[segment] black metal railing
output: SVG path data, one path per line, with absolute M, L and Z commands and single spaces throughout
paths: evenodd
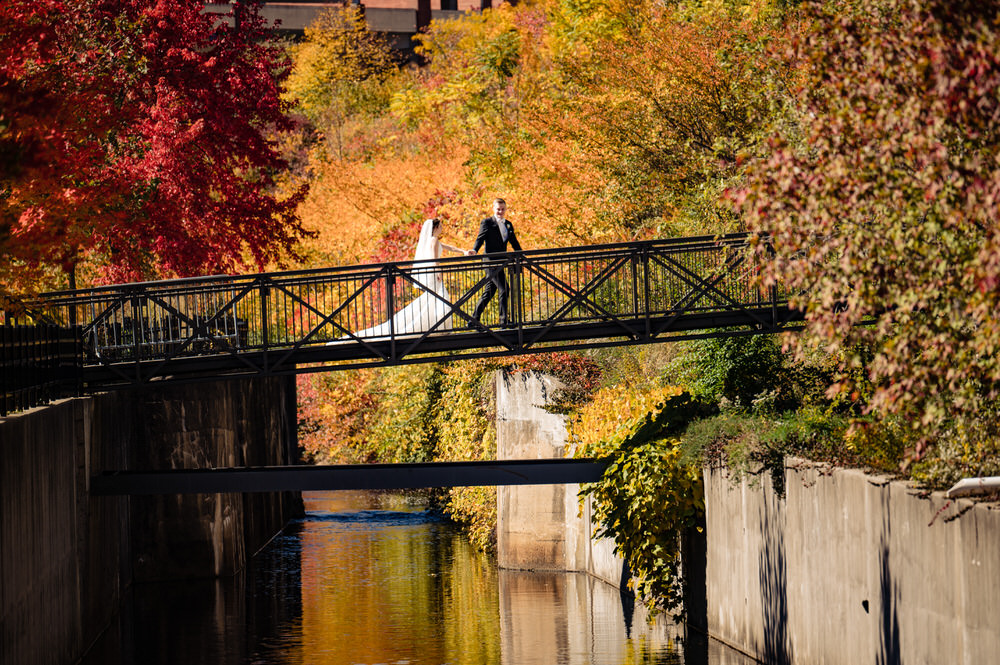
M 141 382 L 185 375 L 240 372 L 264 374 L 409 362 L 601 345 L 638 343 L 721 334 L 729 330 L 775 332 L 786 329 L 798 318 L 787 307 L 787 296 L 777 288 L 762 289 L 756 278 L 761 261 L 744 234 L 507 253 L 502 255 L 446 258 L 436 263 L 398 262 L 279 273 L 198 278 L 119 285 L 48 294 L 30 305 L 54 321 L 82 326 L 87 385 Z M 498 328 L 497 295 L 480 322 L 473 319 L 474 308 L 493 271 L 503 270 L 510 284 L 512 329 Z
M 53 400 L 78 394 L 83 363 L 81 329 L 52 325 L 0 325 L 0 416 L 42 405 Z

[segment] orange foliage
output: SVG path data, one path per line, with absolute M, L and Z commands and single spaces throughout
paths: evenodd
M 355 263 L 365 261 L 374 254 L 382 237 L 404 220 L 419 214 L 439 190 L 459 190 L 463 175 L 464 151 L 457 147 L 437 154 L 422 152 L 384 155 L 364 160 L 331 161 L 316 165 L 316 176 L 309 196 L 299 209 L 304 227 L 318 233 L 317 237 L 303 243 L 305 262 L 311 267 L 322 265 Z M 444 242 L 463 246 L 470 243 L 476 229 L 471 220 L 467 225 L 455 224 L 445 230 Z M 437 215 L 458 219 L 457 210 L 439 210 Z
M 739 155 L 759 150 L 764 138 L 763 128 L 788 87 L 787 72 L 775 66 L 765 46 L 770 42 L 781 43 L 789 27 L 719 15 L 692 20 L 652 3 L 627 11 L 622 29 L 592 38 L 582 56 L 572 48 L 557 61 L 561 74 L 559 94 L 531 98 L 521 113 L 523 128 L 533 141 L 524 141 L 535 175 L 557 186 L 539 188 L 542 197 L 557 191 L 572 201 L 580 221 L 566 228 L 566 234 L 593 242 L 733 230 L 738 220 L 719 196 L 741 173 Z
M 599 227 L 596 221 L 596 207 L 592 198 L 583 195 L 589 191 L 600 191 L 606 178 L 589 161 L 581 159 L 580 150 L 572 144 L 562 141 L 550 140 L 540 149 L 523 151 L 522 157 L 513 164 L 512 186 L 507 196 L 512 211 L 510 217 L 518 223 L 518 235 L 524 247 L 557 247 L 621 241 L 631 239 L 610 229 Z
M 357 455 L 365 449 L 366 421 L 377 406 L 375 397 L 365 390 L 371 376 L 370 369 L 323 374 L 302 374 L 297 377 L 298 410 L 298 439 L 307 459 L 324 464 L 358 462 Z
M 499 196 L 508 201 L 511 218 L 517 226 L 518 236 L 525 248 L 550 247 L 590 242 L 596 239 L 586 229 L 587 214 L 565 190 L 582 177 L 577 169 L 566 167 L 575 176 L 561 181 L 527 160 L 517 166 L 516 186 L 488 188 L 467 183 L 465 162 L 469 151 L 457 144 L 433 154 L 427 151 L 388 154 L 366 159 L 331 161 L 316 166 L 317 176 L 312 182 L 309 198 L 298 208 L 304 227 L 318 235 L 302 242 L 303 266 L 310 267 L 358 263 L 374 260 L 384 239 L 403 225 L 409 230 L 413 223 L 434 215 L 446 221 L 442 241 L 460 247 L 471 247 L 481 219 L 489 214 L 492 199 Z M 566 147 L 554 146 L 546 158 L 557 168 Z M 385 258 L 399 260 L 411 258 L 405 253 Z M 415 247 L 417 235 L 414 230 L 411 242 Z

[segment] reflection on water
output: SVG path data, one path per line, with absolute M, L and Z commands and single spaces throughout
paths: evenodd
M 629 625 L 625 610 L 636 611 L 632 595 L 623 596 L 618 589 L 585 574 L 500 571 L 502 664 L 593 663 L 680 663 L 678 626 L 665 622 L 651 625 L 644 619 L 637 625 Z
M 324 493 L 305 496 L 308 514 L 297 535 L 302 549 L 302 624 L 284 634 L 285 644 L 275 646 L 261 662 L 290 663 L 499 663 L 496 572 L 488 558 L 477 554 L 456 531 L 420 504 L 413 505 L 399 495 L 351 493 Z
M 670 623 L 648 624 L 641 608 L 614 588 L 583 574 L 498 571 L 493 559 L 473 550 L 461 534 L 413 497 L 385 493 L 331 492 L 305 494 L 307 517 L 289 527 L 254 559 L 251 569 L 231 579 L 136 586 L 117 623 L 84 660 L 83 664 L 214 664 L 292 665 L 322 663 L 383 663 L 484 665 L 669 663 L 737 665 L 752 662 L 711 642 L 679 639 L 684 630 Z

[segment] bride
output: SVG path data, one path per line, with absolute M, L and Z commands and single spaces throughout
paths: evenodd
M 392 333 L 396 335 L 419 333 L 429 330 L 441 321 L 435 330 L 447 330 L 452 328 L 450 296 L 444 284 L 441 272 L 435 269 L 443 250 L 465 255 L 464 251 L 456 247 L 443 243 L 440 239 L 443 224 L 439 218 L 427 219 L 422 226 L 414 258 L 415 264 L 411 274 L 418 288 L 423 290 L 422 294 L 393 316 L 391 322 Z M 390 321 L 354 333 L 358 337 L 384 337 L 390 335 Z

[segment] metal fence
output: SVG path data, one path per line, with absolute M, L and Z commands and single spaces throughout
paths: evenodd
M 249 367 L 264 357 L 265 373 L 280 359 L 290 363 L 366 357 L 385 364 L 452 343 L 452 348 L 500 347 L 500 352 L 527 353 L 557 339 L 609 336 L 631 342 L 661 339 L 680 326 L 714 328 L 738 325 L 774 330 L 788 322 L 780 313 L 788 299 L 777 289 L 761 289 L 756 278 L 761 261 L 744 234 L 507 253 L 502 255 L 446 258 L 435 263 L 398 262 L 292 272 L 199 278 L 120 285 L 49 294 L 30 306 L 55 322 L 80 324 L 83 336 L 85 365 L 112 367 L 136 364 L 136 376 L 149 377 L 150 362 L 167 374 L 179 360 L 223 356 Z M 510 284 L 510 329 L 499 329 L 497 294 L 479 322 L 472 317 L 477 302 L 493 276 L 502 274 Z
M 0 385 L 2 389 L 0 401 L 0 416 L 45 404 L 52 400 L 78 394 L 83 357 L 80 329 L 53 325 L 0 325 Z

